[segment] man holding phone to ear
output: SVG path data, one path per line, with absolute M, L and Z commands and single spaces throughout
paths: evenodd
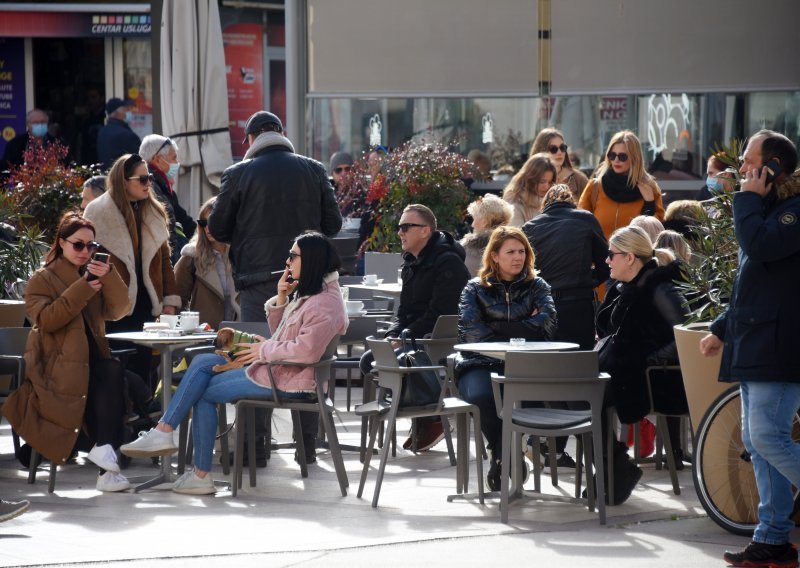
M 725 552 L 722 558 L 732 566 L 798 566 L 798 551 L 788 540 L 794 528 L 792 485 L 800 488 L 800 445 L 792 440 L 793 421 L 800 405 L 800 365 L 796 353 L 800 340 L 800 296 L 796 287 L 800 279 L 800 170 L 796 170 L 798 158 L 794 144 L 782 134 L 762 129 L 751 138 L 745 150 L 740 171 L 743 175 L 740 192 L 735 195 L 733 205 L 734 228 L 740 248 L 738 272 L 728 310 L 712 323 L 711 332 L 701 340 L 700 350 L 709 357 L 723 350 L 720 381 L 740 382 L 742 410 L 742 441 L 751 458 L 760 499 L 758 511 L 759 521 L 751 543 L 741 552 Z

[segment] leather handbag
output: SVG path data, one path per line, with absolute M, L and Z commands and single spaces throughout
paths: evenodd
M 410 372 L 406 375 L 401 393 L 400 402 L 400 407 L 426 406 L 437 403 L 441 393 L 441 384 L 437 372 L 432 370 Z M 398 363 L 402 366 L 409 367 L 418 367 L 433 366 L 427 353 L 419 349 L 415 340 L 411 335 L 410 330 L 406 329 L 400 334 L 401 350 L 397 356 Z

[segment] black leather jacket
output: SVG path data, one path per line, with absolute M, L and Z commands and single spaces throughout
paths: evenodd
M 526 282 L 527 270 L 524 270 L 516 280 L 510 283 L 501 282 L 493 277 L 489 278 L 490 287 L 482 285 L 479 278 L 474 278 L 468 282 L 462 293 L 459 308 L 459 343 L 476 342 L 507 341 L 513 337 L 522 337 L 528 340 L 550 340 L 555 332 L 557 324 L 556 312 L 549 285 L 539 276 Z M 459 373 L 476 366 L 498 366 L 498 360 L 469 352 L 458 358 L 456 368 Z
M 261 136 L 274 135 L 271 139 L 279 141 L 282 137 L 274 133 L 264 133 L 252 144 L 259 149 L 254 151 L 252 159 L 247 159 L 226 169 L 222 176 L 220 193 L 208 222 L 211 233 L 219 241 L 231 244 L 230 253 L 237 290 L 272 280 L 276 281 L 281 277 L 270 273 L 284 268 L 288 252 L 294 239 L 305 230 L 317 230 L 329 236 L 335 235 L 341 228 L 342 218 L 324 167 L 317 161 L 294 153 L 289 142 L 267 143 L 261 148 Z
M 187 244 L 195 232 L 196 224 L 194 220 L 179 203 L 176 193 L 170 189 L 166 175 L 156 166 L 152 162 L 148 162 L 148 166 L 155 179 L 153 186 L 157 197 L 163 204 L 168 214 L 170 239 L 171 259 L 173 266 L 180 260 L 182 247 Z M 180 224 L 180 230 L 176 230 L 176 224 Z

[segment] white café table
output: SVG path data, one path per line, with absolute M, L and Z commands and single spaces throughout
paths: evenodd
M 136 332 L 122 332 L 106 334 L 106 338 L 110 340 L 126 341 L 154 349 L 158 349 L 161 355 L 160 372 L 160 377 L 162 384 L 162 408 L 165 412 L 171 399 L 172 373 L 172 357 L 175 350 L 181 348 L 210 342 L 216 337 L 216 333 L 199 333 L 181 336 L 163 336 L 156 333 L 146 333 L 142 331 Z M 134 490 L 136 492 L 174 481 L 174 477 L 171 470 L 171 461 L 169 456 L 163 456 L 161 462 L 161 470 L 159 475 L 137 486 Z
M 397 282 L 392 283 L 384 283 L 371 285 L 363 284 L 345 284 L 346 287 L 355 289 L 368 290 L 377 293 L 399 298 L 403 287 Z
M 482 342 L 458 344 L 454 345 L 455 350 L 461 352 L 468 351 L 503 360 L 508 352 L 529 352 L 552 351 L 566 351 L 579 349 L 579 344 L 568 342 L 546 341 L 527 341 L 521 345 L 512 345 L 509 341 L 503 342 Z

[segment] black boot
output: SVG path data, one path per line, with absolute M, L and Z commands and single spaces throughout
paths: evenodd
M 305 450 L 306 464 L 312 464 L 316 462 L 316 436 L 303 434 L 303 442 Z M 295 461 L 299 463 L 297 449 L 295 452 Z
M 490 461 L 490 467 L 487 476 L 487 484 L 490 491 L 500 491 L 501 487 L 501 469 L 500 460 L 492 457 Z

